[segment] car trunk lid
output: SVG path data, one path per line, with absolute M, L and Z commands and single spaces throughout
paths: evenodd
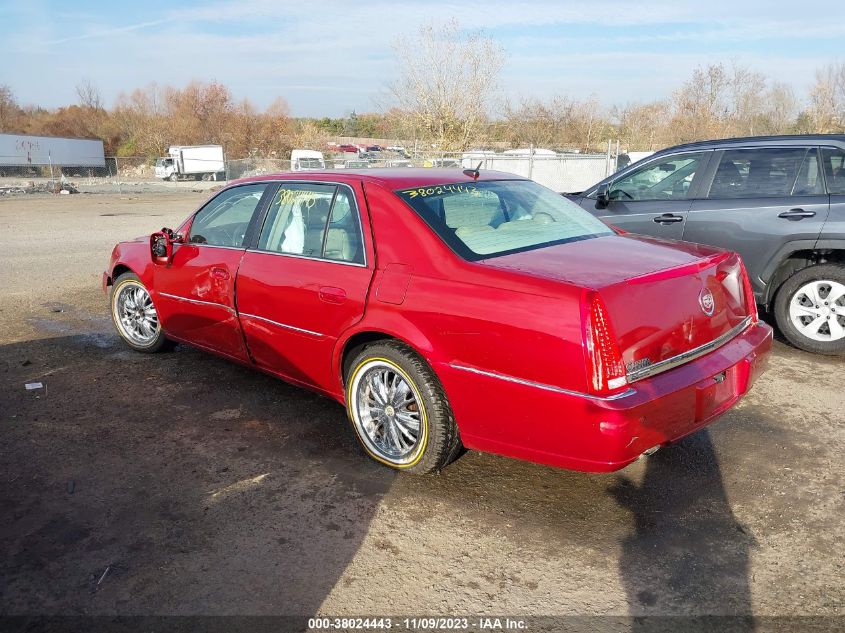
M 630 380 L 654 373 L 655 366 L 678 358 L 705 347 L 724 342 L 739 330 L 750 316 L 740 258 L 736 254 L 705 246 L 636 236 L 610 236 L 564 244 L 483 260 L 484 265 L 517 271 L 577 285 L 595 292 L 603 302 Z

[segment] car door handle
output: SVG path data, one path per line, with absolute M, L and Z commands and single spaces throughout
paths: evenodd
M 319 290 L 319 298 L 323 301 L 328 303 L 339 304 L 343 303 L 346 299 L 347 295 L 344 289 L 335 287 L 321 287 Z
M 211 274 L 213 278 L 224 280 L 228 280 L 230 276 L 228 271 L 226 269 L 219 267 L 213 267 L 211 270 Z
M 653 220 L 656 223 L 663 224 L 667 224 L 681 222 L 685 219 L 682 216 L 675 215 L 668 213 L 662 215 L 654 217 Z
M 786 219 L 793 221 L 797 221 L 806 218 L 814 217 L 817 214 L 813 211 L 806 211 L 799 208 L 795 208 L 778 214 L 778 217 Z

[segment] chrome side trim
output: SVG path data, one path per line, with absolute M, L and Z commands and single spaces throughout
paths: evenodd
M 321 338 L 325 337 L 326 335 L 316 332 L 282 323 L 256 315 L 249 314 L 241 312 L 239 316 L 266 322 L 277 327 L 290 330 L 309 335 L 314 337 Z
M 158 292 L 157 295 L 173 299 L 178 301 L 200 305 L 206 305 L 225 309 L 234 314 L 235 310 L 229 306 L 220 303 L 203 301 L 180 296 L 162 292 Z
M 550 385 L 494 372 L 483 370 L 458 363 L 453 362 L 448 365 L 455 369 L 522 385 L 571 396 L 600 401 L 613 401 L 627 397 L 636 393 L 633 389 L 629 388 L 622 392 L 609 396 L 598 396 L 581 392 L 573 391 Z
M 717 349 L 742 332 L 752 324 L 752 317 L 748 316 L 739 324 L 710 342 L 672 357 L 627 374 L 629 384 L 639 380 L 659 374 L 684 364 Z
M 174 248 L 182 246 L 192 246 L 196 247 L 218 249 L 238 251 L 243 251 L 246 249 L 244 247 L 240 247 L 217 245 L 203 243 L 191 242 L 174 242 Z

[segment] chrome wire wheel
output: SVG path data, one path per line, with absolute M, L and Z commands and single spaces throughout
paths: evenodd
M 826 342 L 838 341 L 845 338 L 845 285 L 836 281 L 826 280 L 815 280 L 801 286 L 793 295 L 789 303 L 789 313 L 792 323 L 801 334 L 815 341 Z
M 389 361 L 382 359 L 371 359 L 359 366 L 355 372 L 349 392 L 351 397 L 350 409 L 356 430 L 367 450 L 375 457 L 390 464 L 399 466 L 413 464 L 425 448 L 427 429 L 422 399 L 416 386 L 403 370 Z
M 129 280 L 120 284 L 115 293 L 112 307 L 115 323 L 123 337 L 132 343 L 140 347 L 152 346 L 157 341 L 160 331 L 160 325 L 157 313 L 149 294 L 142 284 L 133 280 Z

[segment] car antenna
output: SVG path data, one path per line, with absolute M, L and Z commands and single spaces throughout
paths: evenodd
M 466 175 L 476 180 L 480 177 L 480 168 L 483 162 L 484 161 L 480 161 L 475 169 L 466 169 L 462 172 Z

